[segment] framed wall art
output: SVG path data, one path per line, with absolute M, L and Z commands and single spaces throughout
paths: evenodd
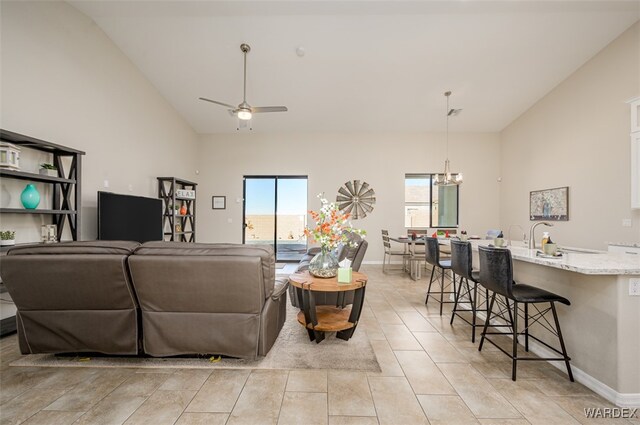
M 212 199 L 212 209 L 216 210 L 217 209 L 222 209 L 222 210 L 226 209 L 226 196 L 213 196 Z
M 569 187 L 561 187 L 559 188 L 547 189 L 530 192 L 530 221 L 542 220 L 555 221 L 569 221 Z

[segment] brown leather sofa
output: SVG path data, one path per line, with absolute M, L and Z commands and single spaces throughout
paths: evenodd
M 275 281 L 275 257 L 271 247 L 219 244 L 200 244 L 173 242 L 151 242 L 141 245 L 134 242 L 108 241 L 74 242 L 13 248 L 2 261 L 2 278 L 16 305 L 21 353 L 99 352 L 109 354 L 148 354 L 154 356 L 168 356 L 186 354 L 222 354 L 235 357 L 252 358 L 267 355 L 285 321 L 287 281 Z
M 11 248 L 1 262 L 1 272 L 3 280 L 17 308 L 16 316 L 20 349 L 23 354 L 78 352 L 99 352 L 109 354 L 138 354 L 138 336 L 137 302 L 129 277 L 126 260 L 140 244 L 133 242 L 111 241 L 94 241 L 90 242 L 72 242 L 48 245 L 39 245 Z
M 138 248 L 133 256 L 128 258 L 134 288 L 138 297 L 142 314 L 142 337 L 144 352 L 153 356 L 165 356 L 195 353 L 213 353 L 245 358 L 253 358 L 266 355 L 276 339 L 285 321 L 287 282 L 275 281 L 275 256 L 270 246 L 218 245 L 171 242 L 149 242 Z

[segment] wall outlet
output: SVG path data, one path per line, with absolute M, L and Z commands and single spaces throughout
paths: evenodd
M 632 227 L 632 220 L 630 219 L 623 219 L 622 222 L 622 226 L 625 227 Z
M 104 182 L 103 186 L 105 187 L 103 188 L 109 188 L 109 180 L 106 180 L 105 178 Z
M 640 278 L 633 278 L 629 279 L 629 295 L 632 296 L 640 296 Z
M 227 221 L 230 225 L 233 221 L 233 219 L 232 218 L 228 218 Z

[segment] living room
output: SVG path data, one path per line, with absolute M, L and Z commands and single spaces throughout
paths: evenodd
M 328 334 L 321 343 L 311 342 L 286 299 L 287 321 L 274 344 L 281 359 L 252 368 L 205 366 L 193 358 L 170 358 L 166 369 L 155 363 L 149 374 L 139 362 L 114 368 L 98 355 L 75 356 L 77 368 L 43 363 L 21 366 L 32 354 L 21 354 L 16 333 L 1 338 L 0 413 L 1 423 L 402 423 L 591 423 L 585 408 L 631 409 L 640 406 L 640 371 L 631 354 L 640 352 L 638 301 L 631 288 L 640 268 L 634 253 L 617 263 L 626 271 L 593 277 L 564 270 L 541 271 L 515 260 L 516 277 L 566 296 L 573 305 L 558 307 L 577 383 L 567 379 L 564 362 L 518 362 L 518 381 L 511 381 L 511 360 L 488 344 L 476 355 L 481 328 L 473 344 L 470 327 L 459 319 L 449 325 L 453 304 L 425 303 L 432 267 L 416 260 L 422 277 L 403 272 L 403 255 L 393 259 L 390 272 L 382 272 L 385 252 L 381 229 L 394 239 L 411 234 L 407 219 L 406 183 L 409 176 L 443 172 L 445 158 L 464 179 L 457 189 L 456 222 L 450 234 L 484 237 L 489 229 L 502 230 L 505 240 L 521 244 L 529 237 L 531 192 L 568 186 L 568 218 L 547 229 L 558 246 L 602 252 L 612 243 L 634 252 L 640 243 L 640 215 L 637 203 L 639 157 L 630 144 L 630 114 L 640 95 L 640 3 L 636 1 L 542 2 L 480 2 L 476 1 L 374 2 L 60 2 L 2 1 L 0 5 L 1 89 L 0 129 L 82 151 L 80 241 L 98 239 L 98 191 L 158 199 L 158 177 L 171 176 L 197 183 L 197 243 L 241 244 L 245 241 L 246 176 L 306 176 L 306 210 L 319 210 L 321 192 L 332 203 L 345 182 L 365 182 L 376 191 L 374 209 L 351 223 L 366 232 L 367 249 L 359 272 L 369 276 L 360 323 L 348 342 Z M 2 212 L 0 229 L 14 231 L 16 245 L 40 241 L 42 228 L 52 217 Z M 243 58 L 246 62 L 246 100 L 253 105 L 286 105 L 288 112 L 255 114 L 247 125 L 219 105 L 201 101 L 202 97 L 236 105 L 243 97 Z M 20 195 L 28 182 L 0 176 L 0 208 L 23 208 Z M 285 355 L 295 333 L 309 364 L 323 357 L 345 368 L 304 364 Z M 99 390 L 83 403 L 70 403 L 74 388 L 90 378 L 102 379 Z M 21 150 L 21 170 L 34 172 L 48 157 Z M 225 406 L 203 403 L 206 391 L 227 399 Z M 279 280 L 296 270 L 297 261 L 274 270 Z M 578 314 L 592 330 L 595 341 L 580 333 Z M 146 389 L 137 393 L 130 381 L 138 371 Z M 43 196 L 39 208 L 52 208 L 45 186 L 37 186 Z M 121 385 L 132 387 L 118 397 L 108 398 Z M 489 400 L 477 400 L 473 392 L 496 394 Z M 440 229 L 430 225 L 418 231 L 429 236 Z M 393 243 L 393 250 L 411 249 L 405 241 Z M 616 328 L 617 338 L 598 339 Z M 640 415 L 615 421 L 634 424 Z M 616 290 L 603 296 L 605 282 Z M 68 225 L 60 239 L 71 240 Z M 239 48 L 243 42 L 251 46 L 246 54 Z M 547 286 L 555 278 L 565 283 Z M 450 108 L 463 110 L 449 117 Z M 224 208 L 214 206 L 223 196 Z

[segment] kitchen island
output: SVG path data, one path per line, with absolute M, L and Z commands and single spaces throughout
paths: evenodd
M 560 322 L 576 380 L 621 407 L 640 406 L 640 296 L 630 296 L 630 283 L 635 280 L 640 281 L 640 256 L 621 253 L 568 249 L 561 258 L 540 258 L 536 251 L 522 246 L 520 240 L 510 247 L 514 265 L 514 279 L 519 282 L 543 288 L 571 300 L 571 306 L 557 305 Z M 553 346 L 557 346 L 557 338 L 545 330 L 533 325 L 532 333 Z M 492 240 L 471 241 L 474 249 L 474 269 L 479 267 L 477 245 L 489 245 Z M 541 344 L 531 344 L 531 351 L 541 356 L 548 357 L 550 351 Z M 564 368 L 563 362 L 551 362 L 556 366 Z

